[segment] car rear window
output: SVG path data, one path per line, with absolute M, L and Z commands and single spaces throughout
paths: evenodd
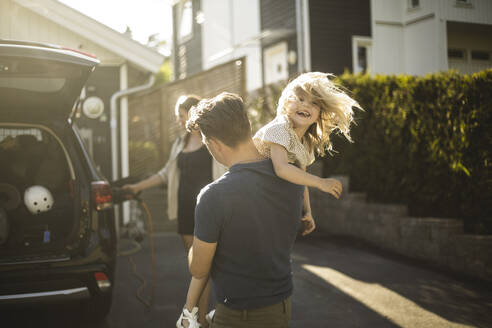
M 36 59 L 30 58 L 2 56 L 0 59 L 0 88 L 11 88 L 39 92 L 55 92 L 61 90 L 66 83 L 68 79 L 75 79 L 80 78 L 82 72 L 80 67 L 76 65 L 72 65 L 44 59 Z

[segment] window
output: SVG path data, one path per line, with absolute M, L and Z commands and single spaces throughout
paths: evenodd
M 288 46 L 287 42 L 281 42 L 277 44 L 267 48 L 264 51 L 264 61 L 265 83 L 267 85 L 278 81 L 287 80 L 289 76 L 288 63 Z
M 449 59 L 466 60 L 466 51 L 462 49 L 448 49 L 448 57 Z
M 486 51 L 472 51 L 471 54 L 471 59 L 474 60 L 481 60 L 486 61 L 490 60 L 490 53 Z
M 419 8 L 420 6 L 420 0 L 408 0 L 408 8 L 410 9 Z
M 371 38 L 367 37 L 353 36 L 352 39 L 352 45 L 353 67 L 353 73 L 365 73 L 370 71 L 371 65 L 371 60 L 372 42 Z
M 180 43 L 184 42 L 188 40 L 192 37 L 193 33 L 193 14 L 192 1 L 188 0 L 179 4 L 178 5 L 178 39 Z
M 468 8 L 472 8 L 472 4 L 471 0 L 455 0 L 455 6 L 457 7 Z
M 360 72 L 366 72 L 368 68 L 367 48 L 366 46 L 358 46 L 357 49 L 357 65 L 356 70 Z

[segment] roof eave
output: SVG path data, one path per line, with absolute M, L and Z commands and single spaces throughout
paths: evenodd
M 122 57 L 141 69 L 155 73 L 158 72 L 165 58 L 163 55 L 131 39 L 101 23 L 89 17 L 66 5 L 54 0 L 13 0 L 18 4 L 64 27 L 73 32 L 82 36 L 104 48 Z

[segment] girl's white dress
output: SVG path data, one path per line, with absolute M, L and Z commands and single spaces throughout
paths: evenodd
M 313 153 L 306 144 L 301 141 L 294 131 L 288 119 L 284 115 L 280 115 L 263 127 L 254 135 L 253 140 L 259 152 L 264 156 L 270 158 L 270 148 L 268 143 L 273 143 L 281 145 L 287 150 L 288 160 L 291 163 L 299 167 L 304 168 L 312 164 L 315 158 Z

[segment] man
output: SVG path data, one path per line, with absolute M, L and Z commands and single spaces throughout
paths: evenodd
M 195 215 L 195 231 L 193 245 L 189 255 L 190 271 L 194 278 L 201 279 L 210 275 L 215 289 L 217 304 L 212 324 L 212 328 L 249 327 L 287 327 L 291 314 L 291 296 L 293 288 L 291 272 L 290 255 L 301 220 L 304 187 L 282 180 L 275 175 L 272 162 L 259 154 L 252 140 L 250 124 L 241 98 L 231 93 L 223 93 L 214 98 L 201 101 L 192 111 L 186 128 L 200 130 L 204 143 L 217 161 L 230 168 L 228 172 L 216 181 L 203 188 L 198 197 Z M 309 221 L 306 230 L 310 231 L 315 227 Z

